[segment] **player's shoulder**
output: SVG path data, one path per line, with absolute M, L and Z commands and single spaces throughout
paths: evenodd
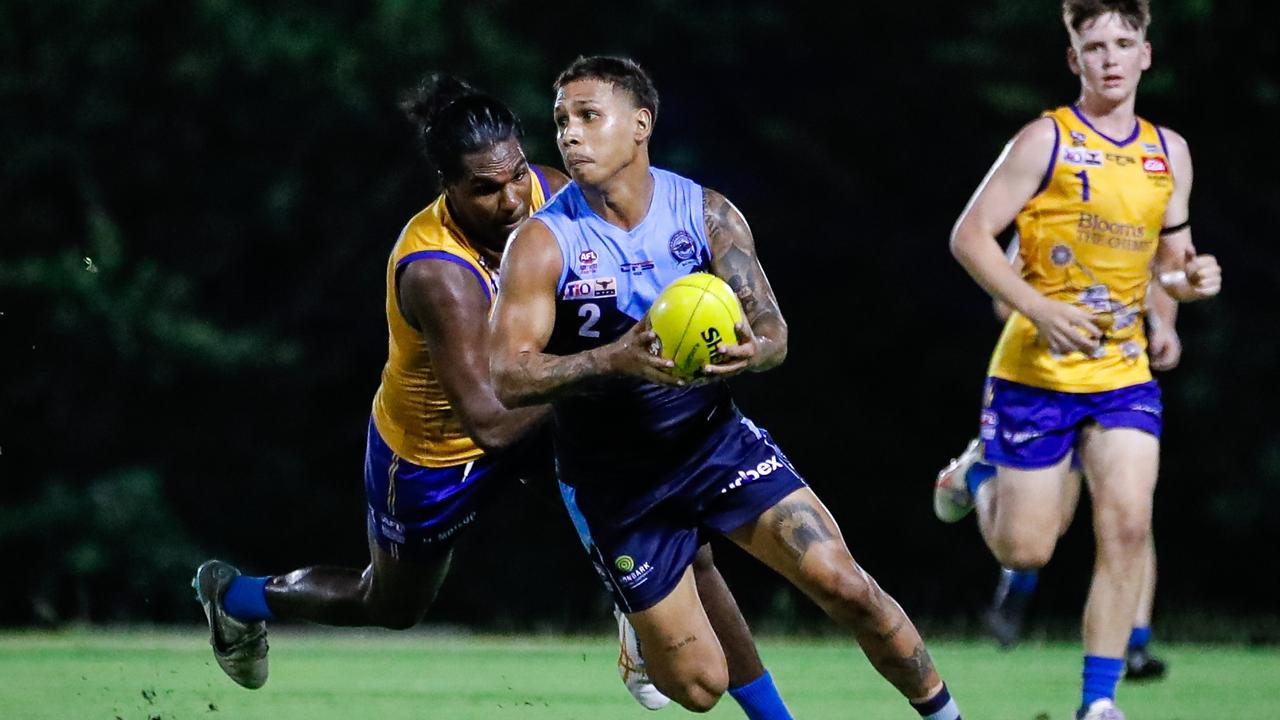
M 429 205 L 413 215 L 403 227 L 397 243 L 397 250 L 403 252 L 411 252 L 422 250 L 440 249 L 449 244 L 452 238 L 445 225 L 443 215 L 443 194 Z
M 1171 155 L 1176 152 L 1189 155 L 1190 151 L 1188 142 L 1185 137 L 1173 129 L 1166 126 L 1156 125 L 1160 135 L 1166 146 L 1166 151 Z
M 1015 147 L 1019 145 L 1040 148 L 1048 148 L 1058 142 L 1061 132 L 1058 121 L 1052 114 L 1043 114 L 1023 125 L 1012 139 Z
M 548 193 L 548 197 L 557 193 L 571 181 L 566 174 L 556 168 L 538 163 L 532 165 L 536 169 L 546 181 Z

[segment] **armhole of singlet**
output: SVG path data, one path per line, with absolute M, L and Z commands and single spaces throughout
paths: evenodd
M 551 197 L 551 194 L 549 184 L 542 170 L 535 164 L 530 164 L 530 168 L 540 184 L 542 191 L 544 203 Z
M 469 270 L 477 280 L 485 294 L 488 301 L 492 304 L 492 291 L 488 283 L 478 268 L 457 255 L 444 251 L 436 250 L 412 252 L 397 261 L 395 271 L 395 292 L 398 306 L 399 304 L 399 288 L 400 278 L 404 267 L 411 262 L 418 260 L 442 260 L 456 264 Z
M 1048 115 L 1053 125 L 1054 131 L 1054 140 L 1053 147 L 1049 161 L 1041 182 L 1035 194 L 1037 196 L 1046 190 L 1050 184 L 1055 167 L 1060 144 L 1060 134 L 1059 123 L 1056 117 Z

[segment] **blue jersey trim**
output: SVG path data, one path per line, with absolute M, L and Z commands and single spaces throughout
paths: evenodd
M 1077 117 L 1096 134 L 1119 148 L 1125 147 L 1137 139 L 1140 133 L 1141 124 L 1135 117 L 1135 125 L 1133 130 L 1129 137 L 1122 141 L 1114 139 L 1102 132 L 1097 128 L 1082 114 L 1077 105 L 1074 104 L 1070 107 Z
M 1169 153 L 1166 139 L 1162 130 L 1160 126 L 1156 126 L 1156 131 L 1160 141 L 1164 153 L 1168 158 Z
M 485 293 L 487 300 L 492 301 L 492 290 L 487 281 L 477 268 L 460 257 L 449 252 L 432 250 L 433 251 L 420 251 L 408 254 L 399 260 L 396 264 L 397 270 L 410 262 L 430 259 L 447 261 L 461 266 L 470 270 L 480 284 Z
M 1056 166 L 1056 160 L 1060 145 L 1060 132 L 1058 120 L 1051 116 L 1054 132 L 1054 140 L 1053 147 L 1049 162 L 1041 182 L 1035 194 L 1038 195 L 1044 191 L 1048 186 L 1051 180 L 1053 172 Z

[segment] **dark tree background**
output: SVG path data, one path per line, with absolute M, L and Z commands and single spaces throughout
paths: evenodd
M 524 118 L 530 157 L 555 165 L 550 81 L 578 53 L 627 53 L 650 68 L 663 97 L 653 150 L 655 161 L 724 192 L 746 212 L 792 330 L 792 353 L 781 370 L 735 382 L 740 404 L 776 436 L 840 521 L 855 554 L 916 616 L 959 627 L 990 591 L 995 567 L 971 523 L 943 527 L 929 512 L 932 475 L 975 431 L 981 379 L 997 330 L 986 298 L 947 253 L 949 227 L 1006 139 L 1043 109 L 1073 100 L 1079 85 L 1064 67 L 1065 37 L 1053 2 L 875 3 L 821 13 L 762 2 L 543 3 L 390 1 L 358 3 L 0 0 L 0 554 L 7 559 L 0 625 L 84 621 L 195 621 L 186 583 L 195 562 L 215 554 L 256 573 L 365 560 L 361 476 L 364 426 L 386 349 L 382 280 L 386 255 L 404 222 L 437 192 L 395 101 L 428 70 L 450 70 L 508 101 Z M 1155 520 L 1162 567 L 1157 613 L 1184 621 L 1186 634 L 1278 638 L 1280 454 L 1275 238 L 1280 216 L 1276 128 L 1280 127 L 1280 59 L 1265 2 L 1155 2 L 1155 65 L 1143 81 L 1138 112 L 1186 135 L 1197 163 L 1192 212 L 1197 246 L 1220 257 L 1227 281 L 1222 298 L 1182 310 L 1183 366 L 1163 378 L 1168 418 Z M 499 628 L 573 628 L 601 622 L 606 602 L 560 508 L 537 493 L 516 488 L 464 542 L 435 618 Z M 733 547 L 717 546 L 720 560 L 749 617 L 784 630 L 819 626 L 816 610 Z M 1086 505 L 1043 578 L 1039 610 L 1066 623 L 1083 602 L 1092 552 Z

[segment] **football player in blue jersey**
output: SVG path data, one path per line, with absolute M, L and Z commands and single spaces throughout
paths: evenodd
M 594 56 L 576 60 L 557 78 L 554 111 L 559 149 L 573 181 L 515 233 L 506 252 L 493 321 L 492 376 L 500 399 L 509 407 L 551 403 L 558 471 L 566 504 L 597 568 L 640 637 L 650 675 L 659 689 L 689 710 L 707 711 L 730 685 L 724 653 L 708 620 L 689 565 L 707 533 L 724 535 L 792 582 L 853 635 L 875 668 L 927 719 L 952 720 L 961 717 L 914 626 L 896 602 L 854 561 L 834 520 L 768 433 L 737 411 L 723 378 L 777 367 L 787 355 L 788 328 L 758 260 L 752 233 L 740 212 L 720 194 L 650 165 L 648 147 L 658 112 L 658 95 L 648 76 L 633 60 Z M 643 318 L 663 286 L 696 270 L 716 273 L 733 287 L 745 311 L 736 342 L 718 346 L 719 360 L 693 381 L 674 377 L 672 363 L 650 353 L 656 338 Z
M 402 105 L 418 131 L 428 163 L 437 171 L 444 193 L 406 225 L 389 258 L 385 305 L 390 338 L 389 355 L 370 424 L 366 464 L 370 562 L 366 569 L 316 566 L 272 576 L 249 577 L 227 563 L 213 559 L 200 566 L 194 584 L 209 621 L 211 643 L 219 666 L 236 682 L 251 689 L 263 686 L 268 676 L 266 621 L 277 619 L 307 620 L 327 625 L 408 628 L 423 619 L 447 573 L 455 543 L 496 492 L 515 487 L 515 478 L 546 474 L 538 452 L 523 452 L 519 446 L 533 446 L 546 408 L 509 411 L 498 402 L 489 378 L 487 335 L 491 296 L 507 233 L 569 181 L 561 172 L 526 161 L 518 118 L 503 103 L 450 76 L 434 73 Z M 747 626 L 704 544 L 694 565 L 699 591 L 707 600 L 714 626 L 729 654 L 731 671 L 744 685 L 766 675 Z M 638 702 L 654 710 L 669 701 L 649 683 L 632 629 L 620 616 L 619 672 Z M 776 691 L 755 701 L 783 707 Z M 753 720 L 751 701 L 742 706 Z

